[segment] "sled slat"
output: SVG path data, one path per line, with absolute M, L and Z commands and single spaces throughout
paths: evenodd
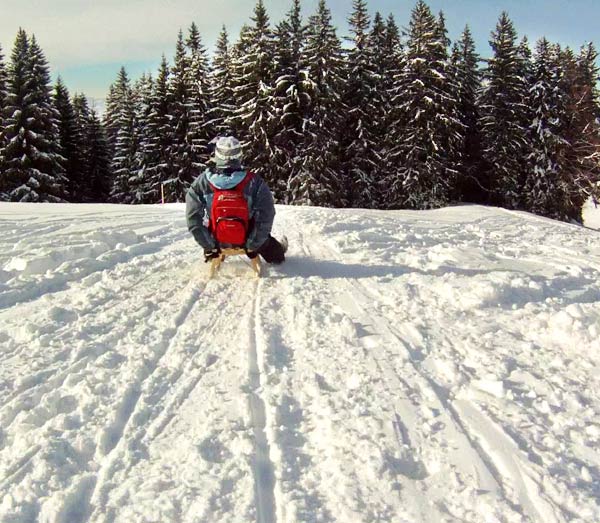
M 209 277 L 214 278 L 220 267 L 223 262 L 227 257 L 231 256 L 246 255 L 246 252 L 242 249 L 224 249 L 219 257 L 212 260 L 209 272 Z M 261 266 L 260 261 L 258 256 L 251 260 L 251 265 L 253 270 L 257 277 L 260 277 L 261 270 Z

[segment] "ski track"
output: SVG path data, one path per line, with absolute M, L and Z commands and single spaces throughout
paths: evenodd
M 261 371 L 264 366 L 264 334 L 261 329 L 260 311 L 262 282 L 258 281 L 255 287 L 256 298 L 253 303 L 251 337 L 249 344 L 248 358 L 249 376 L 249 407 L 254 436 L 254 454 L 253 465 L 256 499 L 257 523 L 276 523 L 274 492 L 274 476 L 273 465 L 270 460 L 270 444 L 265 431 L 267 420 L 265 402 L 261 395 L 260 389 L 265 386 Z
M 163 332 L 163 337 L 152 360 L 146 362 L 144 372 L 137 382 L 128 385 L 122 397 L 121 403 L 117 409 L 113 423 L 109 425 L 101 438 L 102 444 L 98 450 L 102 458 L 90 502 L 92 507 L 90 521 L 112 519 L 110 513 L 106 516 L 106 504 L 110 487 L 108 483 L 113 481 L 118 468 L 125 468 L 127 459 L 123 457 L 124 450 L 120 447 L 129 447 L 133 444 L 139 448 L 144 431 L 139 430 L 139 425 L 147 423 L 149 416 L 148 407 L 140 402 L 141 396 L 152 397 L 151 401 L 155 403 L 159 401 L 162 391 L 156 392 L 152 383 L 154 375 L 160 367 L 160 362 L 172 349 L 176 343 L 178 331 L 186 321 L 197 302 L 202 291 L 193 283 L 186 288 L 186 296 L 180 308 L 172 319 L 172 327 Z M 179 377 L 176 371 L 176 377 L 166 380 L 172 383 L 177 381 Z M 142 418 L 142 422 L 136 422 L 135 418 Z M 149 387 L 145 387 L 146 383 L 150 383 Z
M 457 433 L 463 441 L 461 452 L 454 465 L 459 469 L 463 468 L 463 474 L 470 474 L 461 464 L 470 452 L 472 457 L 468 460 L 477 463 L 478 480 L 486 490 L 497 491 L 497 495 L 517 517 L 523 517 L 530 521 L 565 521 L 560 515 L 562 510 L 568 517 L 574 515 L 567 508 L 550 500 L 539 481 L 542 475 L 533 464 L 513 459 L 510 454 L 520 450 L 514 443 L 501 445 L 500 452 L 496 447 L 502 433 L 504 438 L 510 438 L 501 431 L 494 430 L 494 422 L 480 413 L 477 419 L 476 429 L 472 428 L 475 408 L 469 401 L 454 402 L 451 392 L 437 383 L 421 365 L 428 348 L 407 340 L 393 326 L 397 323 L 394 318 L 379 316 L 374 309 L 348 306 L 357 296 L 360 303 L 376 303 L 377 299 L 358 279 L 353 281 L 341 278 L 348 294 L 336 301 L 358 322 L 358 328 L 370 327 L 376 333 L 363 336 L 366 344 L 365 348 L 374 353 L 383 345 L 402 348 L 401 352 L 392 356 L 409 362 L 411 368 L 400 371 L 403 377 L 387 372 L 378 361 L 378 356 L 373 356 L 378 371 L 391 385 L 398 393 L 401 389 L 420 390 L 423 397 L 434 396 L 436 405 L 431 406 L 441 412 L 443 423 L 454 427 L 455 435 L 447 432 L 445 440 L 455 439 Z M 406 403 L 402 417 L 395 411 L 392 423 L 399 443 L 402 447 L 410 447 L 412 438 L 407 427 L 415 425 L 416 414 L 406 410 Z M 337 264 L 340 257 L 314 239 L 321 236 L 316 232 L 309 234 L 311 246 L 301 240 L 306 255 L 322 260 L 334 260 Z M 426 468 L 414 458 L 420 449 L 411 449 L 409 461 L 402 464 L 406 476 L 413 480 L 420 480 L 419 475 L 425 475 Z M 419 506 L 418 521 L 438 521 L 441 515 L 433 515 L 427 504 Z M 338 280 L 335 291 L 339 296 L 341 292 Z M 418 492 L 418 486 L 409 485 L 413 492 Z M 386 363 L 387 370 L 392 366 L 389 359 Z M 402 423 L 403 416 L 409 419 L 408 423 Z M 407 378 L 412 373 L 413 379 Z
M 91 521 L 128 521 L 133 516 L 121 507 L 122 495 L 131 496 L 120 491 L 120 483 L 128 478 L 143 487 L 149 463 L 162 462 L 164 458 L 155 448 L 160 448 L 174 437 L 184 437 L 179 426 L 188 422 L 178 414 L 194 404 L 196 394 L 202 394 L 205 374 L 220 366 L 220 361 L 229 357 L 222 352 L 214 349 L 214 340 L 222 330 L 227 331 L 228 318 L 239 315 L 244 302 L 227 301 L 232 285 L 239 286 L 239 282 L 217 280 L 204 289 L 214 301 L 193 308 L 181 328 L 182 335 L 173 338 L 168 354 L 168 361 L 181 361 L 183 366 L 175 366 L 162 373 L 143 396 L 152 398 L 152 403 L 139 401 L 149 406 L 143 416 L 143 424 L 133 424 L 133 430 L 121 440 L 128 448 L 139 449 L 132 455 L 128 455 L 127 450 L 122 447 L 112 460 L 115 465 L 106 476 L 107 480 L 98 492 L 104 492 L 103 498 L 95 498 L 97 511 L 92 515 Z M 205 437 L 197 447 L 200 451 L 199 459 L 214 465 L 219 465 L 225 450 L 214 436 Z M 170 500 L 171 510 L 161 512 L 161 520 L 168 516 L 169 520 L 179 521 L 196 520 L 204 507 L 197 512 L 176 500 Z M 252 313 L 241 314 L 239 326 L 243 331 L 239 333 L 230 332 L 231 338 L 224 341 L 230 342 L 253 338 Z M 218 493 L 197 492 L 196 505 L 207 504 L 214 510 L 218 502 Z M 257 464 L 256 451 L 244 455 L 237 465 L 242 471 L 251 470 L 251 464 Z M 255 295 L 256 284 L 252 282 L 239 289 L 241 297 Z M 257 434 L 257 425 L 248 406 L 248 435 Z M 267 503 L 256 505 L 257 517 L 268 518 Z M 186 337 L 199 334 L 186 354 L 176 354 L 186 348 Z M 185 427 L 191 444 L 196 438 L 191 427 Z M 229 492 L 228 480 L 223 478 L 221 486 Z M 251 507 L 241 506 L 239 511 L 243 512 L 253 507 L 253 502 Z M 172 385 L 168 390 L 163 387 L 164 382 Z M 256 491 L 264 498 L 263 489 Z M 242 366 L 238 367 L 239 374 L 243 374 Z M 211 428 L 207 425 L 203 425 L 203 431 Z M 249 356 L 241 354 L 245 361 Z M 200 335 L 199 326 L 204 326 Z M 247 391 L 251 390 L 250 382 Z
M 519 213 L 481 208 L 414 213 L 287 208 L 277 216 L 275 236 L 286 233 L 290 241 L 289 260 L 281 267 L 263 267 L 264 278 L 256 280 L 244 260 L 227 260 L 217 278 L 209 281 L 201 253 L 185 231 L 180 207 L 135 209 L 108 206 L 106 215 L 79 205 L 72 220 L 52 211 L 29 222 L 1 211 L 0 248 L 0 522 L 95 523 L 232 521 L 265 523 L 340 522 L 593 523 L 600 517 L 600 433 L 596 351 L 600 332 L 600 257 L 594 232 Z

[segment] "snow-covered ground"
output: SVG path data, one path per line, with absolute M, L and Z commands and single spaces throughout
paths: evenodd
M 593 229 L 600 230 L 600 206 L 596 206 L 590 199 L 586 205 L 584 209 L 583 217 L 585 226 Z
M 0 204 L 0 523 L 163 522 L 392 522 L 397 523 L 600 522 L 600 233 L 520 213 L 473 206 L 425 212 L 396 212 L 279 208 L 275 234 L 290 238 L 289 260 L 282 267 L 267 267 L 263 279 L 254 278 L 246 260 L 227 260 L 218 278 L 209 281 L 200 253 L 187 232 L 181 206 L 149 207 Z

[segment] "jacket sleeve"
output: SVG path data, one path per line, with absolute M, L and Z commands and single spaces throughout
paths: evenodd
M 204 197 L 200 195 L 194 190 L 194 186 L 191 186 L 186 195 L 186 216 L 188 228 L 191 233 L 198 244 L 205 249 L 210 250 L 216 248 L 216 242 L 210 231 L 203 223 L 206 212 L 206 203 Z
M 254 221 L 254 227 L 246 243 L 246 248 L 250 251 L 254 251 L 260 248 L 270 235 L 275 217 L 275 209 L 274 200 L 271 192 L 266 183 L 260 177 L 256 177 L 257 185 L 253 198 L 252 209 Z

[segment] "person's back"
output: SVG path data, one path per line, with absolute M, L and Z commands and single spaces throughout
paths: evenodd
M 283 263 L 287 247 L 287 240 L 284 236 L 281 244 L 270 235 L 275 215 L 275 208 L 272 195 L 267 185 L 261 177 L 243 169 L 241 162 L 241 145 L 234 137 L 218 138 L 214 141 L 215 147 L 213 161 L 214 166 L 210 167 L 197 178 L 191 186 L 186 196 L 186 207 L 188 228 L 199 245 L 204 249 L 205 261 L 218 257 L 222 249 L 234 247 L 244 249 L 250 258 L 260 255 L 269 263 Z M 243 238 L 243 244 L 238 243 Z

